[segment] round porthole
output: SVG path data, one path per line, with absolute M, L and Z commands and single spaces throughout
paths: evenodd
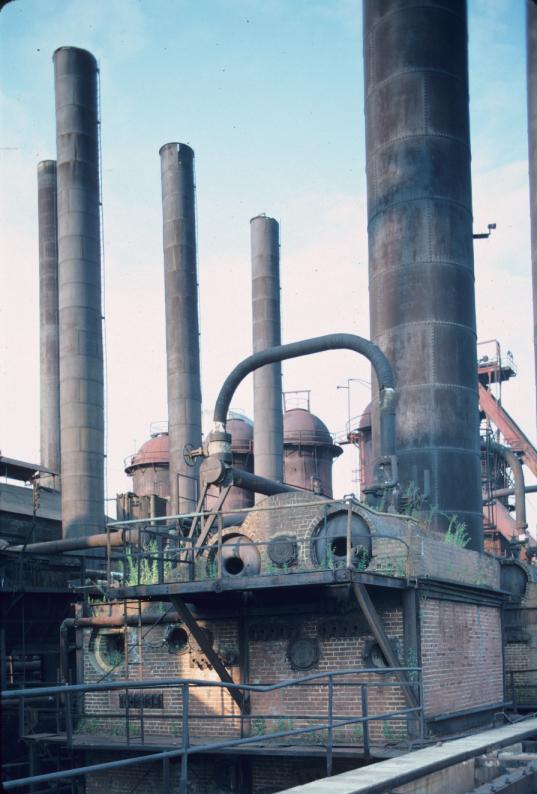
M 319 659 L 320 651 L 318 640 L 312 638 L 302 637 L 291 641 L 288 648 L 287 656 L 291 666 L 294 670 L 308 670 L 315 666 Z
M 347 512 L 340 511 L 329 515 L 326 521 L 321 521 L 314 529 L 312 535 L 312 546 L 311 551 L 314 564 L 331 568 L 345 565 L 347 556 L 347 527 L 348 517 Z M 365 569 L 371 555 L 371 539 L 369 529 L 363 518 L 357 514 L 352 514 L 351 536 L 352 562 Z
M 281 567 L 294 564 L 297 560 L 298 554 L 298 549 L 296 540 L 293 536 L 285 535 L 279 535 L 270 540 L 267 549 L 267 553 L 271 561 L 275 564 Z
M 366 641 L 363 652 L 362 657 L 366 668 L 374 668 L 381 669 L 389 666 L 387 661 L 378 643 L 375 640 L 371 639 Z M 400 659 L 400 643 L 398 639 L 390 637 L 389 640 L 396 658 Z
M 174 626 L 172 625 L 167 628 L 165 636 L 165 640 L 169 653 L 180 654 L 185 653 L 189 647 L 189 636 L 186 630 L 180 626 Z
M 376 642 L 372 647 L 369 654 L 369 659 L 372 667 L 380 668 L 387 667 L 387 663 L 383 653 L 379 645 Z
M 121 631 L 99 630 L 94 637 L 90 646 L 96 663 L 104 672 L 119 671 L 123 663 L 125 654 L 124 647 L 124 633 Z

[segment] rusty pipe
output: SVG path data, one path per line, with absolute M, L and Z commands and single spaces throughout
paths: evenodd
M 138 530 L 134 529 L 113 532 L 109 534 L 105 533 L 100 533 L 92 535 L 70 538 L 53 541 L 40 542 L 24 545 L 9 546 L 5 551 L 11 551 L 35 553 L 61 553 L 73 551 L 80 551 L 93 548 L 102 548 L 123 546 L 126 543 L 137 544 L 138 540 Z
M 515 494 L 515 488 L 500 488 L 492 491 L 491 498 L 496 498 L 507 497 Z M 525 485 L 525 493 L 533 493 L 537 492 L 537 485 Z
M 514 480 L 515 509 L 516 525 L 517 532 L 524 533 L 527 528 L 525 498 L 525 484 L 522 463 L 514 451 L 510 448 L 496 442 L 489 442 L 481 444 L 483 451 L 490 451 L 502 457 L 505 462 L 512 472 Z
M 141 614 L 141 615 L 101 616 L 70 618 L 64 619 L 60 626 L 60 674 L 62 680 L 68 683 L 68 634 L 71 629 L 87 628 L 116 627 L 146 625 L 176 623 L 183 622 L 176 611 L 160 615 Z

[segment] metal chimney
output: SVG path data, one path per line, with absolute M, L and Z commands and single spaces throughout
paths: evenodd
M 172 513 L 186 513 L 195 510 L 198 495 L 197 482 L 198 467 L 191 468 L 185 463 L 183 453 L 185 444 L 201 447 L 201 394 L 196 238 L 194 167 L 194 151 L 183 143 L 167 143 L 160 150 L 162 185 L 166 336 L 168 409 L 171 509 Z
M 536 389 L 537 392 L 537 6 L 534 0 L 527 0 L 527 93 L 528 127 L 529 171 L 532 266 L 533 303 L 534 343 L 535 371 Z
M 364 0 L 365 93 L 371 337 L 387 355 L 395 371 L 397 395 L 396 438 L 400 480 L 403 494 L 417 487 L 430 507 L 437 511 L 432 526 L 445 531 L 453 515 L 466 524 L 471 549 L 483 549 L 480 462 L 470 160 L 466 5 L 465 0 Z M 376 455 L 378 451 L 378 397 L 373 403 Z
M 281 344 L 279 253 L 279 225 L 275 219 L 261 215 L 251 218 L 252 303 L 253 325 L 253 353 Z M 254 474 L 281 482 L 283 478 L 283 433 L 282 378 L 281 363 L 261 367 L 254 372 Z
M 63 537 L 74 537 L 102 531 L 104 526 L 104 409 L 101 282 L 100 200 L 97 63 L 92 53 L 73 47 L 62 47 L 54 52 L 57 146 L 58 256 L 59 265 L 60 385 L 61 459 L 62 463 L 61 496 Z
M 38 190 L 39 273 L 40 338 L 40 464 L 60 475 L 60 413 L 58 277 L 57 206 L 57 192 L 56 161 L 47 160 L 39 163 L 37 168 Z M 42 478 L 41 484 L 58 489 L 60 484 L 59 478 Z

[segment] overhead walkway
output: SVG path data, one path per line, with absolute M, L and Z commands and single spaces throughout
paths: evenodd
M 380 794 L 380 792 L 392 792 L 400 786 L 416 781 L 435 773 L 443 774 L 443 782 L 438 781 L 438 787 L 425 790 L 449 792 L 462 791 L 470 791 L 476 787 L 463 788 L 463 781 L 455 779 L 467 775 L 470 770 L 464 768 L 464 763 L 493 750 L 520 742 L 537 734 L 537 718 L 532 718 L 516 723 L 436 745 L 351 771 L 288 789 L 279 794 Z

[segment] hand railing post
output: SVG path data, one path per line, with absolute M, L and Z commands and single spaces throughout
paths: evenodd
M 332 776 L 333 758 L 333 676 L 329 674 L 328 679 L 328 736 L 326 758 L 326 773 L 327 777 Z
M 187 794 L 188 778 L 188 758 L 189 736 L 189 687 L 188 683 L 183 683 L 181 688 L 182 690 L 182 748 L 180 780 L 179 790 L 179 794 Z
M 19 703 L 19 717 L 18 721 L 19 725 L 18 724 L 19 730 L 19 739 L 25 734 L 25 703 L 24 698 L 20 698 Z
M 348 570 L 351 570 L 352 566 L 352 501 L 349 499 L 347 503 L 347 514 L 346 537 L 346 566 Z
M 137 578 L 136 585 L 139 586 L 141 582 L 140 583 L 141 575 L 141 563 L 142 543 L 142 539 L 143 529 L 141 528 L 138 533 L 137 538 Z
M 222 576 L 222 543 L 223 525 L 222 514 L 219 510 L 218 517 L 218 530 L 217 553 L 217 580 L 221 582 Z
M 126 742 L 128 746 L 130 743 L 130 711 L 129 696 L 129 692 L 128 688 L 125 688 L 125 718 L 126 722 L 125 726 L 126 730 Z
M 425 726 L 424 703 L 424 696 L 423 681 L 422 668 L 418 668 L 419 696 L 419 703 L 420 707 L 419 718 L 419 731 L 420 733 L 419 738 L 421 743 L 423 744 L 425 737 Z
M 163 773 L 162 771 L 163 779 L 163 794 L 172 794 L 172 791 L 170 775 L 170 761 L 167 757 L 163 759 Z
M 190 580 L 192 583 L 195 579 L 195 537 L 191 537 L 191 542 L 189 568 L 189 574 Z
M 67 744 L 70 748 L 72 746 L 73 734 L 72 716 L 71 709 L 71 700 L 70 693 L 66 691 L 64 700 L 65 704 L 65 716 L 66 734 Z
M 141 743 L 144 744 L 145 742 L 145 733 L 144 710 L 144 691 L 141 692 L 140 699 L 140 735 Z
M 165 570 L 164 561 L 164 540 L 161 534 L 157 534 L 157 561 L 158 581 L 159 585 L 164 583 L 164 568 Z
M 367 683 L 361 683 L 361 704 L 363 723 L 363 736 L 364 756 L 369 757 L 370 752 L 369 741 L 368 703 L 368 687 Z

